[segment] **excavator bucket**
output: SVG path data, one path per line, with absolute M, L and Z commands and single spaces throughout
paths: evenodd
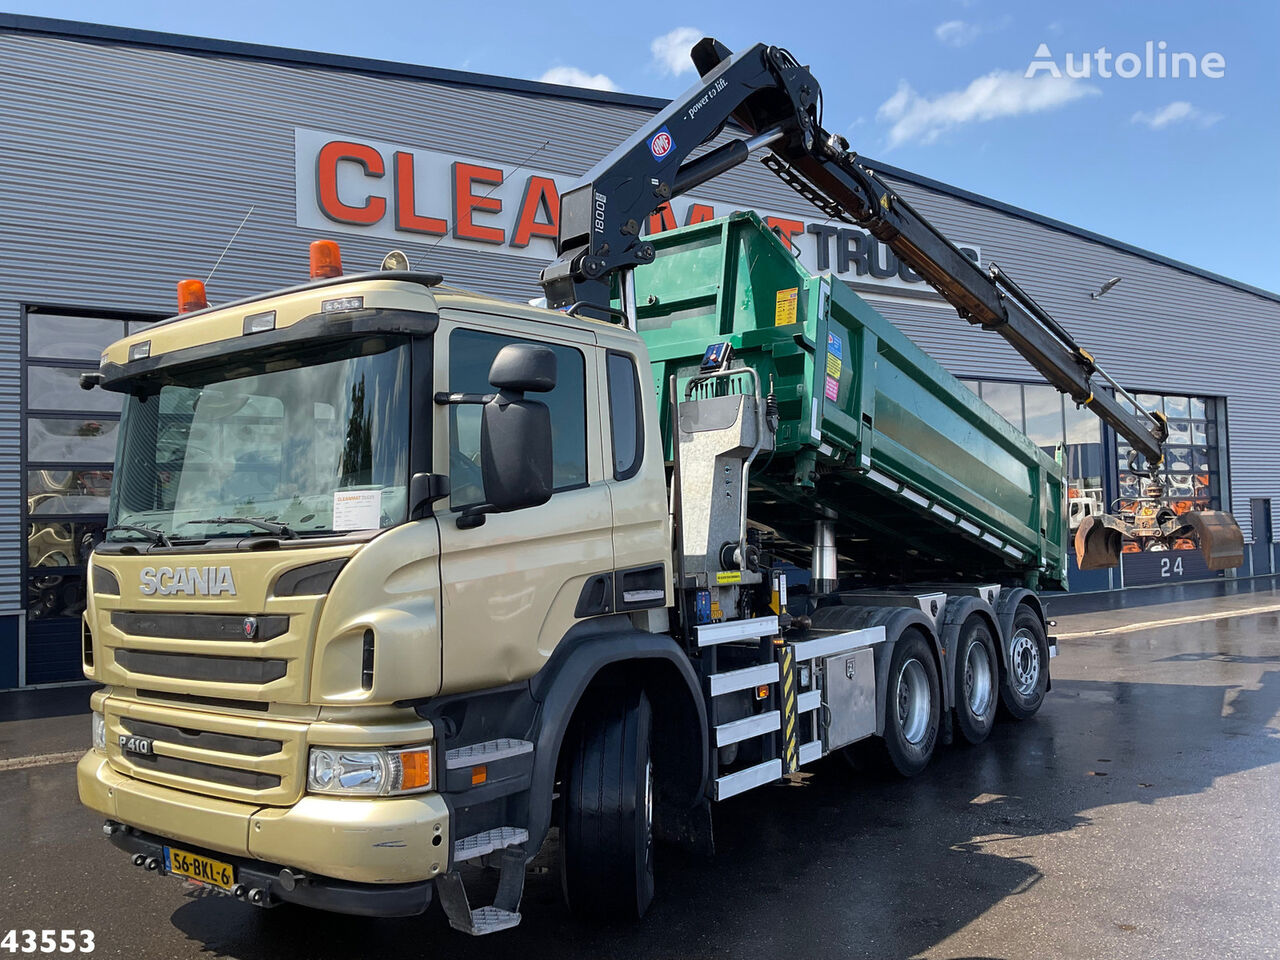
M 1082 570 L 1103 569 L 1118 566 L 1124 540 L 1121 531 L 1107 524 L 1103 516 L 1091 515 L 1083 518 L 1077 528 L 1074 543 L 1078 566 Z
M 1177 517 L 1193 531 L 1207 565 L 1212 570 L 1224 570 L 1240 566 L 1244 562 L 1243 533 L 1230 513 L 1219 511 L 1190 511 Z

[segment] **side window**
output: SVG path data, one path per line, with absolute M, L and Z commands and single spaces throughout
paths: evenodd
M 613 477 L 618 480 L 628 479 L 638 471 L 643 450 L 642 412 L 638 375 L 633 358 L 623 354 L 608 353 L 607 368 L 613 460 Z
M 557 357 L 557 386 L 549 393 L 531 394 L 530 398 L 545 403 L 550 410 L 554 464 L 554 490 L 559 491 L 583 486 L 587 484 L 585 362 L 582 352 L 574 348 L 547 343 Z M 484 494 L 480 463 L 480 433 L 481 407 L 477 405 L 454 405 L 449 408 L 450 428 L 450 506 L 455 509 L 483 502 Z M 458 328 L 449 337 L 449 391 L 482 394 L 494 392 L 487 377 L 493 360 L 501 348 L 520 339 Z

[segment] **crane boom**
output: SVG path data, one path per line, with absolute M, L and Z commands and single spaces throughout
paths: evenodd
M 735 55 L 711 38 L 700 41 L 691 53 L 703 81 L 663 110 L 595 166 L 580 183 L 562 196 L 557 259 L 542 272 L 549 306 L 609 312 L 614 275 L 653 259 L 653 247 L 641 235 L 641 224 L 664 203 L 746 160 L 754 152 L 766 147 L 765 165 L 830 217 L 862 227 L 887 246 L 950 303 L 964 320 L 1000 334 L 1052 385 L 1098 415 L 1146 459 L 1148 471 L 1158 465 L 1168 429 L 1162 417 L 1140 407 L 1053 318 L 994 263 L 986 270 L 974 263 L 855 154 L 844 139 L 821 127 L 821 90 L 813 76 L 784 49 L 758 44 Z M 687 157 L 721 132 L 731 119 L 746 133 L 691 160 Z
M 1132 446 L 1129 470 L 1149 478 L 1141 497 L 1120 514 L 1084 516 L 1076 530 L 1075 549 L 1080 569 L 1116 566 L 1126 537 L 1171 549 L 1183 539 L 1197 540 L 1210 569 L 1234 568 L 1243 562 L 1243 535 L 1229 512 L 1192 509 L 1179 514 L 1161 501 L 1163 490 L 1156 477 L 1169 427 L 1162 414 L 1146 411 L 1033 298 L 993 262 L 985 270 L 967 257 L 837 136 L 822 128 L 822 90 L 809 71 L 782 48 L 757 44 L 736 54 L 709 37 L 690 51 L 702 81 L 668 105 L 595 166 L 561 198 L 556 259 L 543 270 L 541 280 L 549 307 L 616 318 L 612 302 L 616 282 L 626 317 L 637 316 L 630 269 L 654 260 L 655 248 L 642 234 L 642 224 L 663 204 L 738 165 L 761 149 L 763 164 L 831 218 L 863 227 L 927 282 L 970 323 L 998 333 L 1054 387 L 1094 413 Z M 723 132 L 731 120 L 743 134 L 693 156 Z

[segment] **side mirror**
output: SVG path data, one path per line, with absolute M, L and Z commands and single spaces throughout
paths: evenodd
M 489 373 L 489 382 L 495 388 L 513 398 L 523 399 L 523 392 L 548 392 L 555 388 L 557 377 L 556 357 L 553 351 L 545 346 L 526 343 L 515 343 L 503 347 L 492 362 Z
M 510 344 L 499 351 L 490 368 L 489 381 L 499 392 L 487 399 L 482 408 L 480 444 L 481 467 L 486 503 L 463 512 L 458 521 L 460 527 L 482 524 L 484 513 L 507 512 L 543 504 L 550 499 L 553 487 L 553 457 L 550 412 L 543 402 L 526 399 L 525 392 L 545 392 L 554 388 L 556 381 L 556 357 L 548 347 L 530 344 Z

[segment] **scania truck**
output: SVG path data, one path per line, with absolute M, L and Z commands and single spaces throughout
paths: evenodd
M 821 123 L 819 85 L 785 50 L 758 45 L 736 55 L 709 39 L 693 50 L 702 80 L 595 167 L 560 204 L 558 259 L 544 271 L 545 308 L 472 294 L 391 255 L 380 271 L 344 275 L 335 243 L 313 243 L 309 283 L 211 307 L 198 281 L 179 284 L 180 314 L 111 345 L 82 386 L 121 392 L 124 405 L 106 538 L 93 551 L 83 632 L 84 674 L 104 686 L 92 695 L 93 745 L 78 765 L 79 794 L 132 864 L 264 907 L 287 903 L 374 917 L 420 914 L 437 897 L 454 928 L 479 935 L 516 925 L 527 864 L 556 827 L 565 898 L 577 913 L 640 917 L 654 896 L 657 840 L 711 849 L 713 804 L 785 778 L 832 752 L 913 777 L 945 740 L 984 741 L 998 715 L 1032 717 L 1049 691 L 1052 643 L 1038 591 L 1066 584 L 1067 504 L 1061 467 L 839 281 L 806 273 L 783 241 L 750 212 L 649 236 L 640 227 L 662 203 L 760 152 L 768 166 L 833 217 L 870 230 L 973 322 L 1002 335 L 1056 386 L 1109 422 L 1143 457 L 1155 488 L 1165 426 L 1110 383 L 1093 358 L 1004 273 L 969 261 Z M 1240 563 L 1239 532 L 1228 515 L 1162 513 L 1151 536 L 1195 538 L 1217 568 Z M 1081 564 L 1113 563 L 1133 518 L 1103 516 L 1076 535 Z M 470 903 L 471 865 L 498 868 L 492 903 Z

